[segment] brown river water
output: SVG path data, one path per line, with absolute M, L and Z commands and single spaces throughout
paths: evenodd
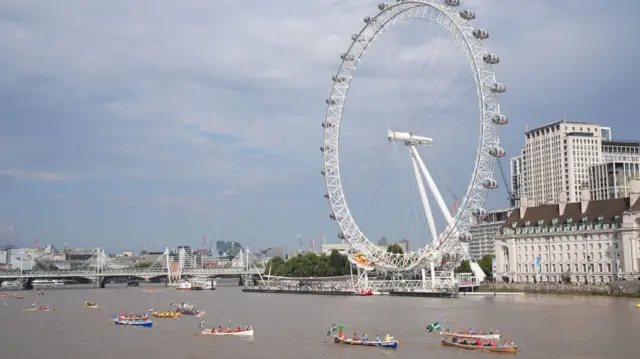
M 0 358 L 23 359 L 105 359 L 138 357 L 161 359 L 195 359 L 206 358 L 263 359 L 347 358 L 351 359 L 402 358 L 486 358 L 509 355 L 477 352 L 441 347 L 437 334 L 427 334 L 424 327 L 437 319 L 453 328 L 499 329 L 505 339 L 514 340 L 522 349 L 518 358 L 582 359 L 595 358 L 623 359 L 640 357 L 637 350 L 640 337 L 640 309 L 635 308 L 640 299 L 575 296 L 462 297 L 455 299 L 410 298 L 382 296 L 360 297 L 242 293 L 239 286 L 220 285 L 216 291 L 190 292 L 155 286 L 156 292 L 145 292 L 143 288 L 127 288 L 112 285 L 106 289 L 47 289 L 44 296 L 37 296 L 35 291 L 19 292 L 26 297 L 20 300 L 0 297 Z M 230 322 L 252 325 L 256 331 L 253 340 L 234 337 L 198 337 L 199 318 L 155 319 L 152 328 L 117 327 L 109 319 L 118 311 L 145 312 L 151 307 L 157 310 L 168 309 L 171 302 L 187 302 L 206 312 L 206 327 Z M 401 341 L 398 350 L 344 346 L 328 343 L 327 331 L 333 322 L 347 326 L 349 334 L 392 335 Z M 34 302 L 55 307 L 54 312 L 22 312 Z M 96 302 L 102 307 L 98 309 L 82 308 L 84 301 Z

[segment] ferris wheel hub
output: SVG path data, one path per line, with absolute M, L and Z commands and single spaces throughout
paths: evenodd
M 389 129 L 387 134 L 387 138 L 390 142 L 397 141 L 404 142 L 408 146 L 431 146 L 433 139 L 423 136 L 419 136 L 409 132 L 395 132 Z

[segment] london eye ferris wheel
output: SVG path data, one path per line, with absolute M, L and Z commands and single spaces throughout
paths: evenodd
M 392 271 L 404 271 L 429 265 L 443 269 L 446 264 L 456 263 L 461 259 L 471 259 L 468 246 L 473 239 L 470 230 L 475 221 L 488 216 L 484 205 L 488 192 L 499 187 L 494 175 L 497 159 L 504 156 L 505 152 L 499 142 L 500 127 L 508 123 L 507 117 L 500 111 L 499 97 L 507 88 L 495 78 L 494 68 L 500 61 L 498 55 L 487 50 L 483 43 L 490 37 L 487 30 L 473 27 L 471 23 L 477 15 L 469 9 L 460 9 L 460 0 L 399 0 L 393 4 L 379 4 L 377 14 L 365 17 L 362 29 L 350 37 L 352 41 L 346 52 L 342 53 L 340 67 L 332 78 L 333 84 L 330 96 L 326 100 L 327 106 L 326 117 L 322 125 L 324 132 L 324 143 L 321 149 L 324 156 L 324 167 L 322 171 L 326 185 L 325 197 L 330 203 L 332 211 L 330 218 L 336 221 L 340 229 L 339 237 L 348 242 L 352 248 L 351 261 L 366 269 L 376 269 Z M 403 146 L 398 155 L 405 159 L 407 170 L 413 173 L 412 182 L 416 189 L 414 196 L 421 209 L 420 219 L 426 226 L 424 236 L 431 240 L 421 249 L 400 254 L 388 252 L 370 240 L 348 204 L 349 191 L 344 190 L 342 173 L 346 170 L 346 161 L 341 161 L 341 133 L 344 129 L 347 96 L 361 64 L 366 62 L 365 53 L 370 52 L 373 43 L 384 33 L 400 24 L 421 19 L 444 30 L 447 36 L 461 54 L 467 76 L 472 77 L 470 91 L 475 99 L 467 108 L 473 108 L 472 116 L 465 116 L 466 123 L 474 134 L 476 145 L 469 150 L 470 158 L 465 177 L 470 174 L 470 180 L 461 191 L 462 195 L 455 211 L 451 212 L 434 178 L 434 166 L 425 162 L 420 151 L 432 147 L 437 147 L 439 142 L 451 142 L 450 139 L 424 136 L 413 128 L 387 128 L 380 136 L 380 144 Z M 478 265 L 472 262 L 472 268 L 476 276 L 483 274 Z M 437 228 L 434 211 L 441 217 L 442 228 Z M 424 116 L 418 116 L 417 123 L 424 122 Z

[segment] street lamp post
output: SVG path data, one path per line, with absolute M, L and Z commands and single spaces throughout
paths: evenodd
M 588 255 L 587 258 L 587 284 L 590 285 L 591 281 L 591 256 Z

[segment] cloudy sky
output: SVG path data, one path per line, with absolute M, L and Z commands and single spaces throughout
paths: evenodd
M 180 244 L 200 246 L 202 235 L 245 243 L 256 249 L 286 244 L 296 246 L 296 234 L 302 234 L 305 244 L 322 232 L 336 242 L 337 224 L 329 220 L 321 167 L 322 122 L 333 75 L 339 65 L 339 54 L 348 48 L 351 34 L 360 30 L 363 17 L 376 14 L 378 1 L 359 0 L 269 1 L 166 1 L 162 0 L 58 1 L 4 0 L 0 4 L 0 243 L 31 244 L 34 237 L 45 243 L 75 247 L 103 246 L 110 250 L 158 248 Z M 616 139 L 640 139 L 640 126 L 635 118 L 640 76 L 635 67 L 640 50 L 632 39 L 638 37 L 638 27 L 631 24 L 640 10 L 637 1 L 619 0 L 614 7 L 592 0 L 541 1 L 463 0 L 463 6 L 479 14 L 473 24 L 491 31 L 486 47 L 501 56 L 497 77 L 509 87 L 500 104 L 511 120 L 500 140 L 508 154 L 515 154 L 522 145 L 524 128 L 563 119 L 595 122 L 612 127 Z M 380 179 L 364 166 L 366 147 L 376 127 L 366 121 L 381 119 L 379 137 L 384 138 L 384 117 L 399 117 L 400 93 L 420 93 L 406 88 L 434 82 L 430 77 L 416 85 L 408 67 L 447 52 L 447 40 L 431 36 L 432 25 L 423 22 L 424 29 L 408 28 L 386 32 L 363 61 L 362 77 L 354 80 L 353 99 L 345 111 L 345 139 L 358 144 L 343 164 L 352 171 L 350 203 L 361 206 L 363 228 L 370 225 L 372 237 L 406 235 L 391 227 L 405 221 L 406 214 L 365 213 L 365 209 L 394 208 L 384 193 L 392 179 Z M 471 170 L 469 160 L 453 151 L 475 138 L 474 105 L 449 100 L 448 106 L 460 110 L 456 117 L 441 117 L 420 130 L 437 129 L 441 146 L 432 154 L 442 179 L 459 195 Z M 491 195 L 488 206 L 496 209 L 507 206 L 504 189 Z M 438 93 L 436 85 L 416 102 L 432 113 L 437 105 L 420 104 Z M 430 73 L 448 74 L 445 66 Z M 422 125 L 424 116 L 412 115 Z M 397 166 L 409 164 L 397 159 Z

